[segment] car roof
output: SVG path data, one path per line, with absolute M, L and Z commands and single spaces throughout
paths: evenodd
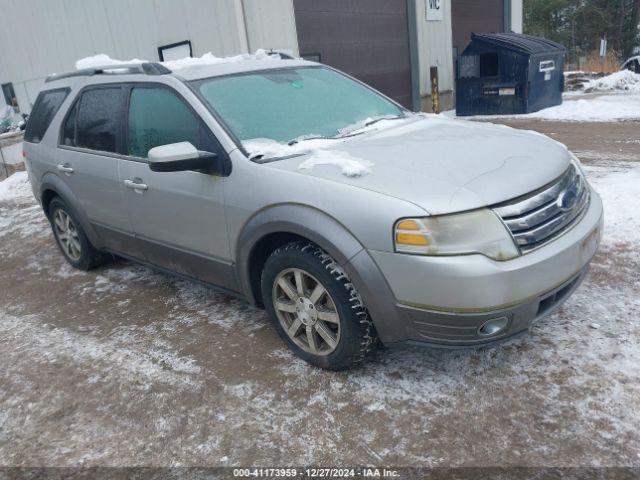
M 231 62 L 222 62 L 213 64 L 195 65 L 180 68 L 172 69 L 172 72 L 183 79 L 189 81 L 213 77 L 253 72 L 256 71 L 298 67 L 319 66 L 320 64 L 304 60 L 293 59 L 289 60 L 274 59 L 251 60 L 246 60 Z
M 258 59 L 252 58 L 246 59 L 239 57 L 201 59 L 197 58 L 174 62 L 159 63 L 141 62 L 129 62 L 120 64 L 96 65 L 91 67 L 60 74 L 53 74 L 47 77 L 46 83 L 51 84 L 51 88 L 58 88 L 66 86 L 71 86 L 80 78 L 92 77 L 96 79 L 106 75 L 112 80 L 119 79 L 125 81 L 129 75 L 146 75 L 150 80 L 153 76 L 164 75 L 171 75 L 183 81 L 190 81 L 214 77 L 254 72 L 254 71 L 275 70 L 284 68 L 317 67 L 321 64 L 300 59 L 283 59 L 272 57 Z

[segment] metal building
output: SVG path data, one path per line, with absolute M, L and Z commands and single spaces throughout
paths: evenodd
M 471 33 L 522 31 L 522 0 L 31 0 L 27 2 L 1 0 L 3 23 L 0 33 L 0 105 L 13 104 L 23 112 L 29 112 L 47 74 L 72 70 L 77 59 L 103 52 L 117 59 L 139 58 L 154 61 L 188 55 L 199 56 L 207 52 L 222 56 L 254 51 L 259 48 L 283 50 L 339 68 L 371 84 L 407 107 L 429 109 L 431 84 L 429 73 L 431 67 L 438 67 L 438 84 L 446 108 L 452 104 L 457 52 L 462 52 Z

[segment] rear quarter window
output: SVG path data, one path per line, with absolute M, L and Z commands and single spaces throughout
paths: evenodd
M 53 118 L 69 93 L 70 89 L 64 88 L 55 90 L 43 91 L 38 95 L 27 124 L 24 140 L 28 142 L 37 143 L 41 141 L 45 134 Z

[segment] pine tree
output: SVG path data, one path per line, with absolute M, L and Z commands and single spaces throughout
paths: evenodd
M 640 0 L 524 0 L 525 33 L 542 36 L 563 43 L 569 50 L 572 57 L 584 55 L 597 49 L 601 38 L 606 38 L 611 49 L 622 58 L 626 58 L 636 46 L 640 46 L 640 39 L 638 27 L 640 20 Z

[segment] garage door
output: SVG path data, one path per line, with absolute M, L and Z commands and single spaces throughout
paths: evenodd
M 323 63 L 337 68 L 367 83 L 407 107 L 411 107 L 411 79 L 406 0 L 294 0 L 295 15 L 300 55 L 306 58 L 319 60 Z
M 453 42 L 454 52 L 462 53 L 470 41 L 471 33 L 495 33 L 504 31 L 504 0 L 452 0 L 452 20 Z

